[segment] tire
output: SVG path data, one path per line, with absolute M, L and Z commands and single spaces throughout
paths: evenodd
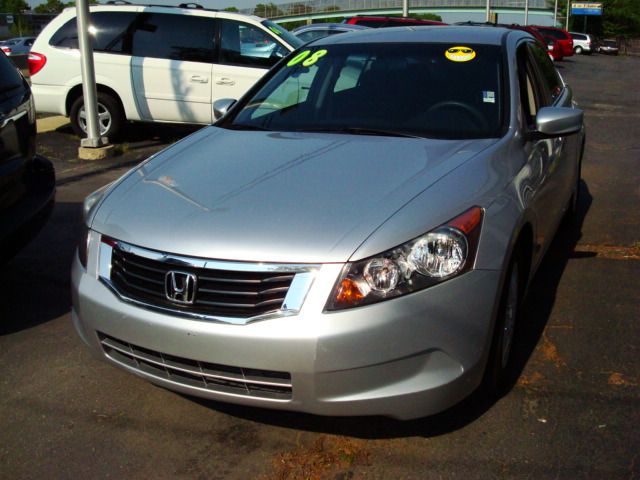
M 118 100 L 108 93 L 99 92 L 97 98 L 100 135 L 112 139 L 116 138 L 121 131 L 125 120 L 123 111 Z M 81 95 L 73 103 L 70 112 L 70 118 L 72 127 L 75 133 L 83 138 L 87 136 L 86 127 L 86 118 L 84 106 L 84 99 Z
M 575 54 L 582 54 L 583 52 L 583 48 L 581 46 L 578 46 L 574 47 L 574 50 Z
M 497 398 L 503 395 L 507 388 L 512 377 L 513 365 L 513 351 L 524 288 L 522 280 L 523 262 L 520 255 L 516 253 L 508 268 L 501 294 L 499 309 L 495 324 L 494 332 L 489 356 L 484 376 L 483 385 L 489 397 Z

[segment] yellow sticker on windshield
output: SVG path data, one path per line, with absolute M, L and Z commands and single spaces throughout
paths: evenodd
M 472 49 L 468 47 L 464 46 L 456 46 L 448 49 L 445 53 L 446 58 L 452 61 L 457 62 L 467 62 L 473 60 L 476 56 L 476 52 Z

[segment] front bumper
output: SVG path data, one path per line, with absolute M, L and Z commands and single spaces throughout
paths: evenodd
M 341 269 L 341 265 L 324 265 L 319 271 L 298 315 L 235 325 L 183 318 L 145 309 L 122 301 L 96 277 L 88 274 L 76 258 L 72 270 L 74 325 L 79 334 L 95 354 L 158 385 L 187 394 L 238 404 L 336 416 L 383 415 L 405 420 L 430 415 L 450 407 L 469 394 L 480 383 L 490 344 L 501 273 L 494 271 L 472 271 L 444 283 L 413 294 L 368 306 L 338 312 L 322 313 L 327 298 Z M 248 390 L 244 394 L 216 383 L 209 387 L 198 383 L 198 378 L 217 366 L 236 369 L 240 375 L 254 376 L 255 372 L 280 372 L 290 376 L 288 393 L 280 397 Z

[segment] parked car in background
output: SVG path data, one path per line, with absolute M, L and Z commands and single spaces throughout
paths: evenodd
M 548 52 L 551 59 L 555 61 L 560 61 L 564 59 L 563 50 L 559 43 L 554 38 L 547 36 L 543 36 L 544 40 L 546 43 L 548 48 Z
M 564 56 L 563 57 L 562 49 L 558 43 L 546 37 L 534 28 L 530 26 L 525 26 L 517 24 L 503 24 L 488 22 L 483 22 L 465 21 L 463 22 L 458 22 L 454 25 L 481 27 L 497 27 L 525 31 L 534 37 L 538 42 L 540 46 L 547 50 L 550 58 L 555 61 L 562 60 Z
M 597 46 L 595 37 L 590 34 L 570 32 L 574 45 L 574 52 L 577 54 L 589 54 L 595 51 Z
M 566 30 L 559 28 L 544 26 L 532 25 L 531 27 L 535 29 L 540 32 L 544 36 L 551 37 L 555 41 L 560 44 L 562 51 L 564 57 L 568 57 L 574 55 L 573 44 L 573 40 L 570 34 Z
M 0 49 L 8 56 L 27 55 L 29 52 L 35 40 L 35 37 L 16 37 L 18 38 L 7 39 L 9 40 L 0 41 Z
M 375 28 L 379 28 L 403 26 L 412 26 L 447 25 L 447 24 L 439 21 L 416 19 L 408 17 L 395 17 L 373 16 L 356 16 L 345 19 L 344 23 L 355 25 L 360 25 Z
M 520 308 L 528 285 L 563 219 L 574 213 L 578 192 L 583 139 L 583 116 L 543 47 L 525 32 L 499 28 L 442 27 L 407 29 L 376 29 L 326 37 L 312 42 L 278 64 L 240 100 L 224 99 L 213 104 L 220 121 L 178 142 L 86 199 L 83 234 L 72 269 L 73 321 L 78 334 L 99 358 L 164 387 L 188 394 L 238 404 L 327 415 L 384 415 L 405 419 L 434 414 L 457 403 L 482 384 L 496 395 L 508 384 L 515 354 Z
M 292 33 L 305 42 L 309 42 L 327 36 L 370 28 L 368 27 L 360 25 L 355 25 L 343 23 L 317 23 L 315 24 L 301 26 L 293 30 Z
M 598 44 L 597 50 L 599 53 L 611 55 L 618 55 L 619 49 L 617 40 L 612 39 L 604 39 Z
M 127 121 L 169 122 L 204 124 L 212 123 L 212 102 L 220 98 L 241 96 L 274 64 L 303 42 L 288 31 L 268 20 L 234 13 L 202 9 L 117 4 L 90 7 L 90 32 L 93 36 L 94 57 L 98 97 L 98 111 L 101 135 L 116 137 Z M 47 112 L 68 116 L 75 131 L 81 136 L 87 132 L 79 57 L 75 8 L 68 8 L 46 26 L 35 42 L 29 58 L 30 75 L 38 112 Z
M 0 264 L 9 259 L 31 239 L 43 226 L 53 207 L 55 188 L 55 177 L 52 163 L 46 159 L 35 154 L 36 140 L 36 117 L 33 99 L 28 83 L 15 66 L 4 53 L 0 52 Z

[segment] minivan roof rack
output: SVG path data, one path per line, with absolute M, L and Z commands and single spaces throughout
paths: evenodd
M 193 3 L 181 3 L 177 6 L 180 8 L 187 8 L 200 9 L 204 9 L 204 8 L 201 4 Z

